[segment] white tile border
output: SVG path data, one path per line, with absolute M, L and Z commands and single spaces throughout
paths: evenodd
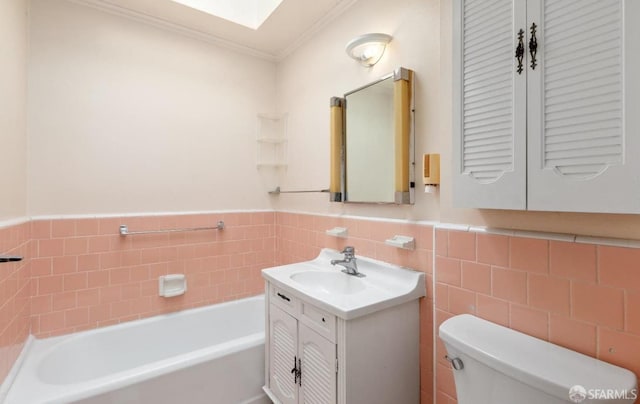
M 640 240 L 616 238 L 600 237 L 584 236 L 572 234 L 534 231 L 497 228 L 493 228 L 478 226 L 470 226 L 455 224 L 443 223 L 435 224 L 435 229 L 439 229 L 464 231 L 487 234 L 503 235 L 506 236 L 537 239 L 575 243 L 602 245 L 629 248 L 640 248 Z
M 246 209 L 248 210 L 223 210 L 201 211 L 160 212 L 119 213 L 93 214 L 61 215 L 41 215 L 33 216 L 29 219 L 33 221 L 44 220 L 58 220 L 81 219 L 97 219 L 120 218 L 147 217 L 179 216 L 196 215 L 219 214 L 250 213 L 275 213 L 275 211 L 270 209 L 258 210 Z
M 0 221 L 0 229 L 2 229 L 19 225 L 30 222 L 32 220 L 28 217 L 20 217 L 16 218 L 10 219 Z
M 445 223 L 433 221 L 350 215 L 345 214 L 319 213 L 304 211 L 281 211 L 270 209 L 248 209 L 244 210 L 236 209 L 234 210 L 186 211 L 172 212 L 149 212 L 127 213 L 88 214 L 66 215 L 39 215 L 28 217 L 21 217 L 0 221 L 0 229 L 6 228 L 26 223 L 30 221 L 50 220 L 121 218 L 175 216 L 218 214 L 251 213 L 284 213 L 368 221 L 426 226 L 430 226 L 438 229 L 490 234 L 557 241 L 631 248 L 640 248 L 640 240 L 617 238 L 588 236 L 572 234 L 498 228 L 452 223 Z
M 640 248 L 640 240 L 627 239 L 605 238 L 601 237 L 581 236 L 576 236 L 576 243 L 591 244 L 602 245 L 619 247 L 636 248 Z
M 282 213 L 303 215 L 312 216 L 317 216 L 346 219 L 379 222 L 383 222 L 403 224 L 411 224 L 423 226 L 436 226 L 439 222 L 435 221 L 391 218 L 368 216 L 361 216 L 348 214 L 332 213 L 321 213 L 304 211 L 292 210 L 283 211 L 279 210 L 275 210 L 274 213 Z
M 539 239 L 543 239 L 555 241 L 571 242 L 575 242 L 576 236 L 571 234 L 557 233 L 544 232 L 530 231 L 526 231 L 516 230 L 514 235 L 517 237 L 530 238 Z

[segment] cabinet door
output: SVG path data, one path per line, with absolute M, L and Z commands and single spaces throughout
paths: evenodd
M 337 379 L 336 370 L 336 345 L 309 328 L 300 322 L 299 327 L 299 353 L 302 359 L 302 374 L 300 398 L 301 403 L 308 404 L 335 404 L 337 395 L 336 383 Z
M 291 370 L 296 367 L 298 343 L 297 334 L 297 320 L 271 303 L 270 308 L 269 333 L 270 331 L 270 367 L 269 371 L 270 377 L 270 388 L 272 393 L 279 399 L 282 404 L 296 404 L 298 401 L 298 386 L 294 379 L 295 375 Z
M 454 0 L 453 29 L 453 117 L 453 203 L 457 207 L 516 209 L 526 209 L 526 53 L 526 0 Z M 515 54 L 520 41 L 518 33 L 522 30 L 522 46 L 523 56 L 521 69 Z
M 631 0 L 595 0 L 574 2 L 553 0 L 528 0 L 528 35 L 532 24 L 536 23 L 537 65 L 533 70 L 530 59 L 528 65 L 528 144 L 529 152 L 528 175 L 528 209 L 533 210 L 596 212 L 640 212 L 640 149 L 639 122 L 640 88 L 636 73 L 640 70 L 640 57 L 637 51 L 640 40 L 640 27 L 636 20 L 640 15 L 640 2 Z

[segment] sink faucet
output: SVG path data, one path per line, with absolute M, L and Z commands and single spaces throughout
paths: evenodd
M 342 266 L 346 269 L 341 270 L 346 274 L 359 277 L 364 277 L 365 275 L 359 272 L 358 272 L 356 259 L 355 254 L 355 249 L 351 246 L 346 246 L 341 253 L 344 254 L 344 259 L 340 260 L 331 260 L 331 265 L 335 265 L 337 264 Z

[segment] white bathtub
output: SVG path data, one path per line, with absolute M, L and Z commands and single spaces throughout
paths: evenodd
M 189 310 L 79 333 L 36 341 L 30 346 L 6 397 L 5 404 L 36 404 L 71 403 L 94 404 L 245 404 L 270 403 L 261 389 L 264 382 L 264 295 L 251 298 Z

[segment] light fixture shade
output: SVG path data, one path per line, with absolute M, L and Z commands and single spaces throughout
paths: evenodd
M 388 43 L 392 40 L 392 36 L 382 33 L 369 33 L 357 37 L 351 40 L 346 46 L 346 53 L 352 58 L 358 61 L 365 66 L 369 67 L 375 65 L 381 58 L 385 50 Z

